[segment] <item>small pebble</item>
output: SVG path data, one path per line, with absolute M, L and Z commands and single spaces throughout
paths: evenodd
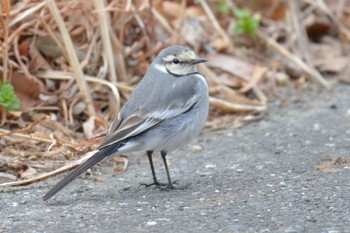
M 150 226 L 154 226 L 158 223 L 155 221 L 150 221 L 145 223 L 147 224 L 145 225 Z
M 313 125 L 314 130 L 319 130 L 320 129 L 320 125 L 316 123 L 316 124 Z
M 205 165 L 205 168 L 215 168 L 217 166 L 214 164 L 209 164 Z
M 194 152 L 200 152 L 204 149 L 199 145 L 194 145 L 192 146 L 191 147 L 191 151 Z

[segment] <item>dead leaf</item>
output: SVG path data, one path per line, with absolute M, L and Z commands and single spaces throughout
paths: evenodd
M 62 50 L 61 49 L 57 44 L 56 42 L 51 36 L 47 35 L 48 36 L 39 36 L 35 41 L 35 45 L 41 53 L 47 57 L 52 59 L 56 59 L 62 56 L 63 54 Z M 87 53 L 81 50 L 76 46 L 75 47 L 75 52 L 79 60 L 80 61 L 81 61 L 85 58 L 86 54 Z M 57 34 L 57 39 L 62 42 L 63 41 L 62 36 L 58 35 Z
M 184 21 L 181 30 L 182 39 L 183 37 L 186 41 L 188 43 L 194 48 L 196 48 L 202 44 L 206 39 L 207 41 L 208 36 L 202 24 L 198 19 L 191 17 L 187 17 Z M 179 28 L 180 27 L 179 22 L 181 21 L 176 21 L 176 22 Z
M 349 64 L 349 58 L 343 55 L 342 52 L 342 48 L 336 41 L 332 40 L 331 40 L 326 43 L 318 44 L 312 44 L 311 48 L 313 53 L 314 61 L 315 66 L 322 72 L 328 72 L 339 73 L 343 71 Z
M 24 76 L 26 75 L 16 73 L 12 73 L 11 76 L 11 84 L 13 85 L 15 92 L 17 96 L 20 100 L 21 106 L 22 109 L 32 107 L 36 105 L 40 102 L 39 97 L 41 84 L 38 80 L 31 78 Z
M 40 70 L 52 70 L 52 68 L 48 61 L 44 58 L 37 48 L 33 45 L 29 51 L 31 59 L 29 65 L 29 71 L 32 73 L 34 73 Z
M 30 45 L 30 41 L 31 40 L 27 39 L 22 42 L 21 43 L 19 46 L 19 51 L 22 56 L 28 56 L 29 52 Z
M 217 51 L 221 51 L 229 46 L 228 41 L 221 37 L 217 37 L 217 38 L 211 40 L 210 42 L 210 46 L 216 50 Z
M 284 1 L 276 0 L 262 0 L 258 1 L 254 0 L 236 0 L 235 3 L 240 8 L 247 8 L 253 11 L 258 12 L 263 16 L 274 20 L 283 20 L 286 16 L 287 11 L 288 13 L 288 8 L 286 3 Z
M 52 38 L 52 37 L 48 35 L 46 36 L 39 36 L 35 41 L 35 47 L 38 48 L 39 51 L 47 57 L 50 58 L 54 59 L 59 57 L 62 56 L 62 52 L 60 48 L 57 44 Z
M 261 80 L 264 75 L 268 70 L 268 68 L 266 67 L 256 66 L 254 70 L 252 79 L 238 91 L 242 92 L 240 93 L 245 93 L 250 90 L 255 86 L 257 85 L 260 80 Z
M 26 170 L 22 171 L 24 170 L 19 171 L 19 174 L 20 178 L 29 178 L 36 174 L 38 172 L 35 169 L 29 166 L 28 166 Z
M 17 178 L 17 177 L 11 174 L 3 172 L 0 172 L 0 180 L 16 180 Z
M 208 60 L 207 65 L 210 67 L 218 68 L 222 70 L 230 73 L 246 81 L 248 81 L 252 79 L 253 74 L 254 70 L 254 66 L 247 62 L 234 57 L 223 54 L 211 54 L 206 57 Z
M 321 163 L 320 163 L 315 166 L 317 170 L 327 173 L 332 173 L 339 172 L 341 168 L 345 167 L 345 166 L 350 164 L 350 158 L 346 157 L 338 156 L 339 157 L 331 158 L 327 158 L 322 160 Z
M 242 86 L 242 81 L 237 78 L 230 76 L 230 74 L 224 73 L 223 73 L 219 75 L 218 78 L 222 84 L 223 84 L 229 87 L 234 88 L 238 88 Z
M 118 157 L 113 158 L 113 160 L 115 163 L 114 172 L 121 172 L 125 171 L 128 165 L 128 159 L 122 156 L 118 156 Z
M 181 14 L 181 3 L 173 1 L 162 1 L 161 10 L 160 10 L 166 17 L 174 19 L 179 18 L 179 17 Z M 189 6 L 187 5 L 185 9 L 184 15 L 192 17 L 197 18 L 201 16 L 205 15 L 205 13 L 203 9 L 198 5 L 193 5 Z

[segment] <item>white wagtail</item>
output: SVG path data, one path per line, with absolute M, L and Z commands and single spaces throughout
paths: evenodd
M 98 148 L 96 153 L 61 180 L 50 190 L 44 195 L 43 200 L 47 200 L 54 195 L 78 176 L 88 169 L 108 156 L 115 156 L 134 151 L 146 151 L 152 171 L 154 185 L 160 185 L 156 177 L 153 164 L 152 157 L 153 152 L 160 152 L 166 170 L 168 181 L 167 188 L 173 188 L 166 160 L 167 153 L 176 149 L 187 143 L 193 138 L 199 134 L 205 123 L 208 113 L 208 87 L 204 76 L 197 71 L 196 64 L 206 62 L 206 59 L 200 58 L 196 58 L 195 54 L 191 49 L 181 46 L 171 46 L 162 50 L 152 63 L 147 72 L 128 100 L 114 120 L 103 142 Z

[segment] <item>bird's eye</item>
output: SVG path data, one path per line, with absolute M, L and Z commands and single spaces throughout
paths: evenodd
M 173 61 L 174 64 L 179 64 L 181 62 L 179 60 L 175 58 Z

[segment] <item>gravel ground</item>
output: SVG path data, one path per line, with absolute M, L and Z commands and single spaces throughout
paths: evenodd
M 172 177 L 188 188 L 167 191 L 139 186 L 141 182 L 151 182 L 151 176 L 147 157 L 134 154 L 129 157 L 129 167 L 124 173 L 113 173 L 112 163 L 107 161 L 93 169 L 93 178 L 87 175 L 82 176 L 48 202 L 42 202 L 41 197 L 61 176 L 24 187 L 4 189 L 0 190 L 0 228 L 2 232 L 186 232 L 350 232 L 350 117 L 346 115 L 350 107 L 350 86 L 338 85 L 334 90 L 328 91 L 305 93 L 300 96 L 295 93 L 285 101 L 277 101 L 271 105 L 270 114 L 261 120 L 240 128 L 217 132 L 205 133 L 188 147 L 168 155 Z M 156 172 L 162 181 L 166 181 L 165 173 L 160 156 L 155 156 Z M 193 149 L 193 145 L 201 145 L 203 150 L 199 152 Z M 96 183 L 96 177 L 104 180 Z

